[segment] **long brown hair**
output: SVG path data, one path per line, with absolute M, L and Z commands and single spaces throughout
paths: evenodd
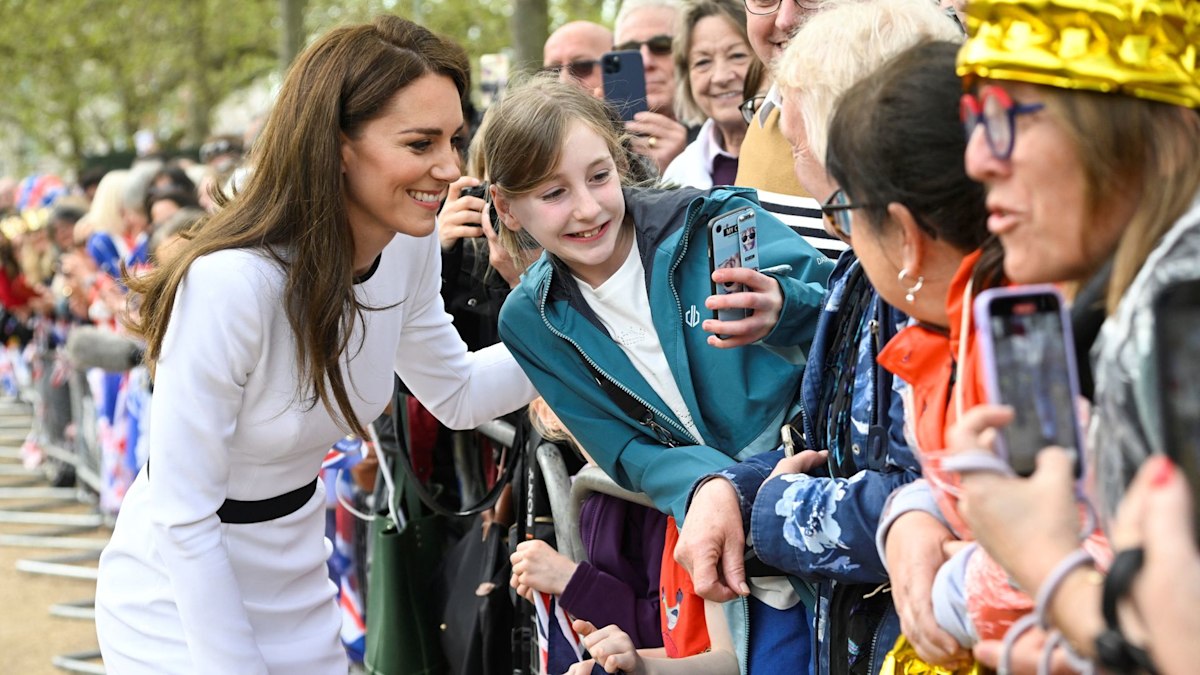
M 125 280 L 131 291 L 141 295 L 140 318 L 129 318 L 130 326 L 147 340 L 146 361 L 152 368 L 159 357 L 178 288 L 193 261 L 203 255 L 227 249 L 254 248 L 270 256 L 285 274 L 283 294 L 287 318 L 295 339 L 299 378 L 296 395 L 313 407 L 319 402 L 347 428 L 362 435 L 364 428 L 353 412 L 340 366 L 340 357 L 347 349 L 354 323 L 372 308 L 359 303 L 353 292 L 353 240 L 346 212 L 340 148 L 344 138 L 355 138 L 365 124 L 379 116 L 397 92 L 428 73 L 449 77 L 458 89 L 461 105 L 469 89 L 469 63 L 462 48 L 416 24 L 394 16 L 380 16 L 372 22 L 333 29 L 308 47 L 291 67 L 251 155 L 252 175 L 234 198 L 221 198 L 222 209 L 201 226 L 176 262 L 143 276 Z

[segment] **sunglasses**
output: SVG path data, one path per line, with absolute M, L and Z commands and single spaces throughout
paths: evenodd
M 639 51 L 643 45 L 647 47 L 652 54 L 659 56 L 666 56 L 672 54 L 673 38 L 667 35 L 657 35 L 644 41 L 628 41 L 620 44 L 615 47 L 615 51 Z
M 747 125 L 753 121 L 755 115 L 761 108 L 766 99 L 766 95 L 760 94 L 752 97 L 743 101 L 738 107 L 743 119 Z
M 960 101 L 960 115 L 968 141 L 978 125 L 982 124 L 990 150 L 997 159 L 1004 161 L 1011 157 L 1015 141 L 1016 120 L 1017 116 L 1037 112 L 1045 107 L 1043 103 L 1017 104 L 1003 88 L 993 85 L 981 87 L 978 95 L 964 94 Z
M 542 67 L 541 72 L 546 73 L 550 73 L 558 76 L 562 70 L 566 69 L 570 76 L 575 79 L 583 79 L 591 76 L 599 62 L 596 60 L 581 60 L 563 64 L 558 64 Z
M 852 204 L 843 189 L 838 188 L 826 201 L 821 207 L 823 218 L 836 231 L 847 237 L 851 237 L 851 210 L 866 207 L 866 204 Z

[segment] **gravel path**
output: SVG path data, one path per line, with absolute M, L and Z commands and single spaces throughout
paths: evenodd
M 96 650 L 97 646 L 93 621 L 52 616 L 48 610 L 52 604 L 92 599 L 96 585 L 90 580 L 31 573 L 17 570 L 17 561 L 78 554 L 78 550 L 0 546 L 0 673 L 7 675 L 38 675 L 64 673 L 51 663 L 55 655 Z M 11 455 L 15 443 L 10 442 L 15 433 L 11 428 L 2 428 L 0 436 L 0 488 L 17 486 L 48 487 L 36 476 L 11 475 L 20 465 Z M 21 511 L 47 500 L 21 500 L 2 498 L 0 502 L 0 536 L 30 534 L 50 530 L 51 526 L 2 522 L 6 512 Z M 65 502 L 54 507 L 27 509 L 32 513 L 57 513 L 90 514 L 93 507 L 76 502 Z M 70 535 L 74 537 L 107 538 L 107 530 L 100 528 Z M 80 564 L 96 566 L 93 562 Z

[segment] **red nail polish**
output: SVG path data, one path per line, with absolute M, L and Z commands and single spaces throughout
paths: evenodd
M 1158 458 L 1158 466 L 1153 469 L 1153 473 L 1151 479 L 1151 485 L 1156 488 L 1162 487 L 1168 483 L 1174 475 L 1175 469 L 1174 463 L 1169 459 L 1165 457 Z

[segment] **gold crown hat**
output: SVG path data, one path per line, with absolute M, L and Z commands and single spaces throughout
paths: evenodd
M 976 78 L 1018 81 L 1070 89 L 1115 93 L 1192 108 L 1200 108 L 1200 74 L 1197 70 L 1197 52 L 1200 47 L 1200 0 L 970 0 L 966 7 L 968 39 L 958 54 L 957 71 L 968 86 Z

